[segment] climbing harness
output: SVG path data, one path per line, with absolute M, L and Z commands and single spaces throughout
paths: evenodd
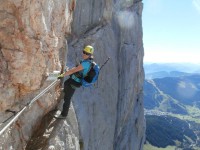
M 43 95 L 51 88 L 60 80 L 58 79 L 57 79 L 54 81 L 46 88 L 34 98 L 28 103 L 24 106 L 26 107 L 23 107 L 20 111 L 15 114 L 13 119 L 0 131 L 0 137 L 4 131 L 14 122 L 18 119 L 18 118 L 26 109 L 31 107 L 31 105 Z M 12 116 L 13 118 L 13 115 L 7 119 L 0 124 L 0 125 L 4 123 L 10 119 Z M 15 113 L 14 112 L 14 111 L 7 110 L 7 111 Z

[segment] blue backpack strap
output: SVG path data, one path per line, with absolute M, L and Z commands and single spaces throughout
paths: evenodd
M 82 79 L 87 76 L 88 73 L 91 69 L 93 65 L 92 64 L 94 61 L 90 59 L 85 59 L 87 60 L 82 60 L 81 63 L 84 62 L 89 62 L 90 63 L 90 67 L 88 71 L 84 77 L 82 74 Z

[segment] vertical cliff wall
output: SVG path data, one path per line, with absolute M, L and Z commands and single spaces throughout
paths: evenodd
M 66 61 L 60 56 L 64 56 L 63 50 L 67 49 L 66 59 L 67 63 L 70 67 L 74 66 L 81 57 L 81 53 L 84 45 L 91 44 L 95 49 L 95 59 L 98 64 L 102 65 L 107 58 L 111 57 L 110 61 L 102 68 L 98 82 L 94 88 L 78 88 L 72 100 L 76 114 L 77 122 L 69 118 L 75 118 L 75 114 L 71 112 L 72 115 L 65 121 L 55 123 L 49 123 L 49 127 L 53 124 L 54 130 L 51 134 L 42 149 L 56 148 L 58 149 L 105 150 L 119 150 L 123 149 L 132 150 L 142 150 L 144 139 L 145 126 L 143 110 L 143 104 L 142 87 L 144 78 L 143 71 L 143 57 L 142 28 L 141 16 L 142 14 L 142 2 L 138 0 L 79 0 L 81 1 L 67 0 L 56 1 L 48 0 L 38 1 L 10 0 L 0 0 L 0 62 L 0 74 L 1 114 L 0 118 L 2 123 L 10 114 L 4 112 L 7 109 L 14 109 L 19 110 L 26 102 L 32 98 L 40 91 L 50 83 L 45 81 L 48 73 L 54 70 L 61 70 L 61 64 Z M 15 149 L 19 149 L 28 148 L 34 145 L 31 141 L 27 147 L 27 142 L 44 115 L 56 105 L 59 94 L 59 87 L 58 85 L 39 100 L 36 104 L 25 113 L 0 140 L 4 148 L 10 146 Z M 17 144 L 11 144 L 13 141 L 17 141 Z
M 83 143 L 85 149 L 94 150 L 92 149 L 105 150 L 112 149 L 119 150 L 123 149 L 136 150 L 141 150 L 144 139 L 145 126 L 143 108 L 142 86 L 143 84 L 143 53 L 142 30 L 141 14 L 142 14 L 142 1 L 128 1 L 124 0 L 112 1 L 97 1 L 83 0 L 77 2 L 77 6 L 75 10 L 72 29 L 72 40 L 69 44 L 68 62 L 73 64 L 75 61 L 74 57 L 81 52 L 84 44 L 90 44 L 94 46 L 95 50 L 95 60 L 101 65 L 109 56 L 111 59 L 101 71 L 98 84 L 92 89 L 81 88 L 76 94 L 73 100 L 79 124 L 80 132 L 80 137 Z M 74 56 L 72 60 L 70 56 Z
M 47 0 L 0 0 L 0 124 L 1 122 L 0 130 L 11 120 L 5 121 L 13 115 L 11 112 L 5 112 L 5 110 L 9 109 L 16 112 L 20 111 L 24 106 L 50 83 L 46 81 L 47 75 L 54 70 L 61 70 L 61 60 L 65 60 L 59 57 L 59 53 L 65 48 L 65 38 L 71 31 L 72 12 L 75 6 L 75 1 L 71 0 L 61 0 L 57 1 Z M 57 102 L 59 95 L 59 86 L 57 85 L 37 101 L 31 108 L 27 109 L 13 125 L 8 128 L 4 134 L 0 136 L 0 149 L 23 149 L 26 145 L 28 140 L 43 116 L 54 107 Z

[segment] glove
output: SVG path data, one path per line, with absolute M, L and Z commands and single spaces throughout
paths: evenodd
M 61 75 L 58 75 L 57 79 L 62 79 L 64 76 L 64 74 L 59 74 Z

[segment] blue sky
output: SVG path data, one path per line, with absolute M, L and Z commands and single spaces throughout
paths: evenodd
M 200 63 L 200 0 L 143 0 L 144 7 L 143 8 L 143 17 L 142 15 L 143 23 L 143 38 L 145 55 L 144 58 L 144 62 L 183 62 Z

